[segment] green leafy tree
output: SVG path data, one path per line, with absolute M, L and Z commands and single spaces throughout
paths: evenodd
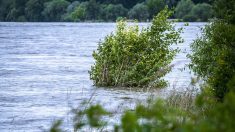
M 147 0 L 146 3 L 148 7 L 150 18 L 151 20 L 153 17 L 154 16 L 162 10 L 163 10 L 166 5 L 165 0 Z
M 208 21 L 209 18 L 212 18 L 213 13 L 212 8 L 212 6 L 208 4 L 204 3 L 200 4 L 196 4 L 192 9 L 190 13 L 191 15 L 196 17 L 198 20 L 199 21 Z
M 44 8 L 44 4 L 42 0 L 29 0 L 26 4 L 25 11 L 26 17 L 28 21 L 43 21 L 43 18 L 42 14 L 41 14 Z
M 104 41 L 99 44 L 97 51 L 92 54 L 95 60 L 95 65 L 91 67 L 90 76 L 96 86 L 115 86 L 144 87 L 148 86 L 155 87 L 165 86 L 165 81 L 161 78 L 170 71 L 170 64 L 178 50 L 170 48 L 170 45 L 175 44 L 181 41 L 180 34 L 180 30 L 175 30 L 175 29 L 171 22 L 167 21 L 167 19 L 171 13 L 166 9 L 153 18 L 151 27 L 141 30 L 139 28 L 136 24 L 136 26 L 127 27 L 126 22 L 122 21 L 118 23 L 116 32 L 111 34 L 106 37 Z
M 4 0 L 0 0 L 0 21 L 6 21 L 7 14 L 9 13 L 12 2 L 12 0 L 7 0 L 9 1 Z
M 97 2 L 104 4 L 122 4 L 125 8 L 130 9 L 131 8 L 138 3 L 144 2 L 146 0 L 97 0 Z
M 210 24 L 206 26 L 201 37 L 200 37 L 193 42 L 191 46 L 192 50 L 192 54 L 188 56 L 192 62 L 189 67 L 199 76 L 203 78 L 210 86 L 214 94 L 218 99 L 218 100 L 222 101 L 224 97 L 230 90 L 234 90 L 235 88 L 231 89 L 228 88 L 227 84 L 232 78 L 235 74 L 235 44 L 234 46 L 235 38 L 235 25 L 232 19 L 234 13 L 229 11 L 232 10 L 228 8 L 224 9 L 222 5 L 215 5 L 218 6 L 222 6 L 220 10 L 227 10 L 232 14 L 226 14 L 232 17 L 225 17 Z
M 53 0 L 49 2 L 44 3 L 46 4 L 45 5 L 44 9 L 42 13 L 46 21 L 60 21 L 62 20 L 62 16 L 66 13 L 66 10 L 68 6 L 70 3 L 68 1 L 64 0 Z
M 233 0 L 217 0 L 214 2 L 214 6 L 215 14 L 218 19 L 222 19 L 227 22 L 231 24 L 235 24 L 235 1 Z
M 27 0 L 20 0 L 22 1 L 16 0 L 10 0 L 8 4 L 7 2 L 8 6 L 7 8 L 9 8 L 5 11 L 8 11 L 6 15 L 6 16 L 5 20 L 8 21 L 24 21 L 26 20 L 24 15 L 25 15 L 24 9 L 26 1 Z
M 183 19 L 183 17 L 189 14 L 194 6 L 194 3 L 190 0 L 182 0 L 179 2 L 178 3 L 175 9 L 175 17 L 181 19 Z
M 99 3 L 96 2 L 96 0 L 89 0 L 87 7 L 87 18 L 85 19 L 90 20 L 97 20 L 99 17 L 100 10 L 100 6 Z
M 77 6 L 75 10 L 70 14 L 73 21 L 84 21 L 86 19 L 87 13 L 87 9 L 88 3 L 86 2 L 81 2 L 83 3 L 79 4 L 79 6 Z
M 170 8 L 172 8 L 176 7 L 176 6 L 179 1 L 180 0 L 167 0 L 165 1 L 166 5 Z
M 128 13 L 129 18 L 132 19 L 136 19 L 140 21 L 144 21 L 148 20 L 149 17 L 148 8 L 144 3 L 138 3 L 140 4 L 136 4 Z
M 126 17 L 128 9 L 127 11 L 126 7 L 125 9 L 122 4 L 116 4 L 118 5 L 111 4 L 107 4 L 109 5 L 103 5 L 103 7 L 101 9 L 101 14 L 100 18 L 106 21 L 117 21 L 115 20 L 119 17 Z
M 17 10 L 18 16 L 19 17 L 24 17 L 25 15 L 25 5 L 28 0 L 14 0 L 13 3 L 13 7 Z
M 12 8 L 14 9 L 11 9 L 9 13 L 7 14 L 6 19 L 8 21 L 16 21 L 18 17 L 18 10 L 16 8 Z
M 67 13 L 72 13 L 80 4 L 80 2 L 79 1 L 75 1 L 71 3 L 67 8 Z
M 79 1 L 76 1 L 72 2 L 67 8 L 66 13 L 67 14 L 63 15 L 63 21 L 77 21 L 81 19 L 78 19 L 78 15 L 79 17 L 81 16 L 76 14 L 78 13 L 74 13 L 79 11 L 75 11 L 76 9 L 79 10 L 77 9 L 80 4 L 80 2 Z M 78 14 L 82 14 L 80 12 L 80 10 Z

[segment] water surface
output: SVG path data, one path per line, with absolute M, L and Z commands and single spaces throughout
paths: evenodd
M 92 53 L 97 47 L 98 42 L 115 29 L 115 23 L 0 23 L 0 118 L 0 132 L 11 131 L 41 131 L 49 126 L 53 120 L 61 118 L 64 119 L 67 126 L 71 125 L 71 119 L 68 113 L 72 107 L 76 107 L 84 100 L 88 99 L 92 96 L 92 102 L 101 104 L 112 111 L 121 108 L 117 106 L 128 107 L 134 107 L 136 102 L 146 99 L 150 93 L 139 90 L 116 88 L 98 88 L 94 87 L 89 77 L 88 71 L 93 63 Z M 189 26 L 184 26 L 184 23 L 176 23 L 177 27 L 184 27 L 185 29 L 182 35 L 185 41 L 184 44 L 178 45 L 181 51 L 176 57 L 173 64 L 176 64 L 171 73 L 166 76 L 166 79 L 169 80 L 169 87 L 163 90 L 157 90 L 153 93 L 162 97 L 176 85 L 177 90 L 182 90 L 187 86 L 191 76 L 188 69 L 182 71 L 183 67 L 190 62 L 185 55 L 190 52 L 189 44 L 193 41 L 200 32 L 200 27 L 204 27 L 205 23 L 189 23 Z M 147 23 L 141 23 L 140 26 L 147 26 Z

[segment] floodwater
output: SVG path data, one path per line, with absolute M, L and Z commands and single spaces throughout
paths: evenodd
M 98 88 L 94 87 L 89 77 L 88 71 L 93 63 L 92 52 L 97 49 L 98 42 L 104 38 L 108 34 L 115 30 L 115 23 L 0 23 L 0 132 L 31 131 L 41 131 L 47 129 L 54 120 L 59 119 L 63 119 L 66 126 L 70 127 L 72 123 L 70 109 L 76 107 L 84 100 L 92 99 L 91 103 L 99 103 L 103 105 L 111 111 L 116 111 L 116 109 L 134 107 L 135 103 L 146 99 L 151 93 L 146 91 L 121 88 Z M 184 33 L 181 34 L 185 41 L 184 43 L 173 47 L 178 47 L 182 50 L 176 57 L 173 63 L 175 66 L 172 71 L 165 77 L 169 82 L 169 87 L 165 89 L 150 91 L 158 96 L 163 96 L 173 89 L 182 90 L 187 86 L 190 80 L 191 76 L 188 69 L 182 70 L 189 61 L 185 55 L 190 52 L 189 44 L 194 40 L 201 31 L 200 29 L 207 23 L 189 23 L 189 26 L 184 26 L 184 23 L 176 23 L 176 27 L 184 27 Z M 140 26 L 147 26 L 147 23 L 141 23 Z

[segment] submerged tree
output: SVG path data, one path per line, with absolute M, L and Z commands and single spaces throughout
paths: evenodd
M 175 31 L 174 25 L 166 19 L 173 13 L 165 9 L 153 19 L 151 26 L 141 31 L 137 25 L 133 26 L 127 26 L 126 21 L 121 21 L 118 23 L 116 32 L 111 34 L 107 36 L 103 42 L 100 42 L 97 51 L 92 54 L 95 60 L 95 65 L 91 67 L 90 76 L 96 86 L 120 86 L 141 87 L 148 86 L 155 87 L 159 87 L 164 85 L 167 83 L 161 78 L 170 71 L 170 64 L 176 54 L 178 50 L 170 48 L 170 45 L 178 43 L 182 41 L 180 35 L 181 29 Z

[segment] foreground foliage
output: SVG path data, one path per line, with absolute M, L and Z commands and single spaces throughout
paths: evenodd
M 91 67 L 90 76 L 96 86 L 116 86 L 139 87 L 147 86 L 156 87 L 165 86 L 165 82 L 162 78 L 165 74 L 169 72 L 171 68 L 170 64 L 174 57 L 178 51 L 177 49 L 173 49 L 169 46 L 182 42 L 180 35 L 181 29 L 176 30 L 172 22 L 166 20 L 173 13 L 165 9 L 158 14 L 153 20 L 151 25 L 147 28 L 141 30 L 137 25 L 133 26 L 127 26 L 127 23 L 125 21 L 121 21 L 118 23 L 116 32 L 107 36 L 104 41 L 99 44 L 97 51 L 92 54 L 95 60 L 95 65 Z
M 109 118 L 106 116 L 111 114 L 105 110 L 99 105 L 91 106 L 81 110 L 80 109 L 76 110 L 75 114 L 73 131 L 104 131 L 127 132 L 136 132 L 169 131 L 169 132 L 180 131 L 190 132 L 211 131 L 215 132 L 228 131 L 235 131 L 235 124 L 234 120 L 235 112 L 235 92 L 229 92 L 225 97 L 223 103 L 218 103 L 208 89 L 206 88 L 202 93 L 195 96 L 190 91 L 183 93 L 174 94 L 169 97 L 165 100 L 158 99 L 154 100 L 150 99 L 146 104 L 141 104 L 137 105 L 135 109 L 126 111 L 122 115 L 120 120 L 119 118 L 120 124 L 112 125 L 107 122 L 104 122 L 104 117 Z M 61 121 L 56 121 L 53 125 L 50 130 L 52 132 L 58 132 L 63 131 L 61 127 Z
M 217 104 L 210 103 L 215 99 L 209 99 L 208 101 L 208 96 L 201 95 L 203 99 L 199 101 L 204 102 L 201 104 L 196 100 L 191 109 L 184 110 L 184 108 L 176 106 L 172 106 L 161 100 L 158 100 L 152 103 L 147 106 L 141 105 L 137 106 L 134 111 L 128 111 L 122 115 L 122 120 L 121 125 L 116 130 L 120 131 L 129 132 L 133 132 L 138 131 L 142 132 L 161 131 L 186 131 L 190 132 L 195 131 L 193 132 L 202 131 L 212 131 L 216 132 L 225 131 L 235 131 L 235 124 L 233 120 L 235 109 L 235 94 L 230 92 L 225 98 L 225 102 Z

